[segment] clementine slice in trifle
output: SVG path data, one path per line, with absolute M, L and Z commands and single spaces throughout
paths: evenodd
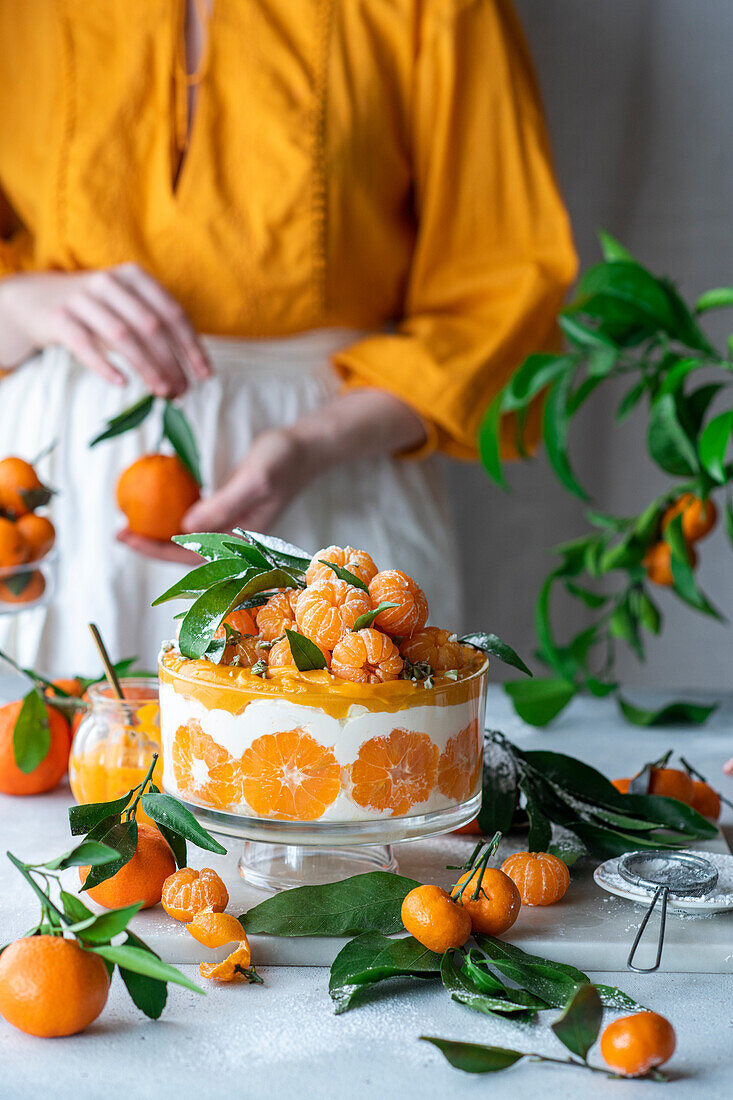
M 426 627 L 429 601 L 416 581 L 399 570 L 380 570 L 366 550 L 331 546 L 311 556 L 279 540 L 237 531 L 233 534 L 179 536 L 176 541 L 193 547 L 206 560 L 156 601 L 178 598 L 194 600 L 181 618 L 177 641 L 164 644 L 159 661 L 161 724 L 166 789 L 194 806 L 244 819 L 260 827 L 279 828 L 285 822 L 328 837 L 327 833 L 390 839 L 445 831 L 473 818 L 479 808 L 488 652 L 524 669 L 521 659 L 494 635 L 471 635 L 461 640 L 447 627 Z M 236 642 L 221 625 L 241 611 Z M 243 620 L 259 633 L 244 634 Z

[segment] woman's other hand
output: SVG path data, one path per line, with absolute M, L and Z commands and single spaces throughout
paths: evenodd
M 341 394 L 316 411 L 303 417 L 292 426 L 267 430 L 255 438 L 246 457 L 236 468 L 222 487 L 193 505 L 184 518 L 184 530 L 189 531 L 227 531 L 236 526 L 267 533 L 290 501 L 316 477 L 345 462 L 415 449 L 425 442 L 426 428 L 419 416 L 399 398 L 379 389 L 363 388 Z M 191 563 L 190 553 L 173 544 L 144 539 L 124 529 L 117 537 L 139 552 L 164 560 Z
M 74 273 L 53 272 L 12 276 L 0 282 L 0 365 L 15 366 L 39 349 L 56 344 L 66 347 L 81 363 L 113 384 L 125 385 L 125 375 L 107 358 L 110 351 L 121 355 L 154 396 L 178 397 L 187 389 L 189 378 L 206 379 L 213 371 L 189 320 L 179 303 L 154 279 L 136 264 L 123 264 L 108 269 Z

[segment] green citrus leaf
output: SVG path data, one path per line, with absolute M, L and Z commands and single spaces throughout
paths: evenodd
M 15 763 L 24 774 L 32 773 L 46 757 L 50 747 L 50 727 L 45 703 L 38 689 L 34 687 L 24 698 L 13 732 L 13 750 Z
M 697 453 L 693 444 L 679 421 L 677 407 L 674 396 L 667 392 L 653 403 L 650 411 L 647 438 L 648 449 L 653 460 L 666 472 L 679 476 L 688 476 L 695 473 L 698 467 Z
M 93 917 L 90 924 L 86 920 L 81 922 L 85 927 L 80 927 L 71 926 L 69 930 L 74 932 L 85 945 L 100 945 L 109 943 L 111 939 L 126 929 L 128 922 L 142 908 L 143 902 L 138 902 L 124 907 L 113 909 Z
M 569 1051 L 585 1061 L 598 1036 L 603 1016 L 603 1005 L 599 994 L 595 986 L 589 984 L 579 988 L 567 1003 L 561 1016 L 550 1025 L 557 1037 Z
M 327 665 L 326 659 L 320 648 L 307 637 L 292 630 L 286 630 L 285 634 L 289 643 L 294 662 L 299 671 L 305 671 L 325 669 Z
M 251 565 L 239 556 L 231 556 L 222 559 L 210 561 L 194 568 L 153 601 L 152 606 L 157 606 L 170 600 L 197 596 L 223 581 L 231 579 L 238 579 L 244 582 L 261 572 L 260 568 Z
M 442 1053 L 450 1065 L 465 1072 L 479 1074 L 497 1072 L 508 1068 L 527 1056 L 522 1052 L 504 1048 L 422 1035 L 419 1040 L 431 1043 Z
M 119 853 L 108 845 L 92 840 L 84 840 L 77 847 L 50 861 L 46 862 L 42 866 L 50 871 L 63 870 L 70 867 L 93 866 L 110 862 L 118 857 Z
M 145 949 L 132 945 L 127 944 L 118 946 L 112 945 L 97 946 L 89 949 L 94 953 L 113 964 L 117 964 L 120 968 L 164 982 L 172 982 L 198 993 L 204 994 L 203 990 L 174 967 L 162 961 L 146 947 Z
M 719 704 L 705 705 L 683 700 L 676 700 L 658 708 L 648 709 L 639 707 L 618 696 L 617 701 L 619 708 L 627 720 L 638 726 L 651 727 L 668 725 L 703 724 L 711 714 L 718 710 Z
M 371 627 L 377 616 L 383 611 L 401 606 L 395 602 L 381 601 L 378 606 L 370 611 L 363 614 L 356 619 L 352 628 L 352 632 L 358 632 L 359 630 Z
M 361 578 L 346 568 L 325 560 L 319 559 L 319 563 L 328 567 L 332 570 L 339 579 L 352 586 L 362 590 L 368 593 L 368 587 Z
M 202 479 L 200 465 L 200 458 L 194 434 L 189 421 L 182 409 L 166 400 L 164 404 L 163 423 L 163 433 L 173 447 L 178 457 L 200 487 Z
M 558 378 L 550 387 L 543 412 L 543 435 L 549 461 L 562 484 L 574 495 L 583 500 L 589 500 L 587 492 L 579 485 L 571 469 L 567 454 L 567 443 L 569 412 L 568 407 L 574 373 L 570 371 Z
M 600 243 L 603 256 L 607 262 L 618 262 L 625 261 L 636 263 L 635 259 L 631 253 L 619 242 L 605 230 L 601 229 L 597 233 Z
M 493 400 L 486 411 L 479 428 L 477 440 L 480 459 L 485 470 L 495 483 L 507 491 L 509 487 L 503 473 L 500 449 L 500 428 L 502 409 L 503 392 L 500 392 Z
M 724 461 L 733 430 L 733 409 L 713 418 L 701 434 L 699 444 L 699 450 L 701 465 L 713 480 L 722 484 L 726 482 L 727 478 Z
M 146 395 L 133 405 L 108 421 L 102 431 L 90 441 L 89 447 L 93 447 L 100 442 L 122 434 L 136 427 L 144 421 L 152 410 L 155 398 L 151 395 Z
M 522 672 L 530 678 L 534 675 L 514 649 L 496 635 L 491 633 L 475 632 L 463 636 L 458 640 L 462 644 L 469 645 L 497 658 L 506 664 Z
M 529 356 L 515 372 L 502 394 L 501 405 L 501 413 L 524 409 L 549 385 L 560 376 L 573 371 L 577 363 L 577 359 L 569 354 L 559 356 L 547 353 L 536 353 Z M 562 319 L 577 331 L 583 328 L 569 316 Z M 596 337 L 599 344 L 607 342 L 600 337 Z
M 709 311 L 733 306 L 733 288 L 729 287 L 715 288 L 702 294 L 697 300 L 694 307 L 696 313 L 701 314 Z
M 167 986 L 165 982 L 119 966 L 120 975 L 134 1004 L 149 1018 L 158 1019 L 162 1013 L 167 1000 Z M 148 952 L 158 959 L 158 955 L 154 952 L 140 939 L 128 930 L 126 935 L 125 946 L 132 946 Z
M 143 794 L 141 801 L 143 810 L 158 824 L 175 833 L 201 848 L 224 856 L 227 850 L 204 829 L 189 810 L 177 799 L 170 795 L 159 793 L 156 788 L 155 792 Z
M 108 802 L 83 804 L 70 807 L 68 812 L 71 835 L 79 835 L 88 833 L 106 819 L 111 817 L 120 815 L 127 806 L 133 795 L 133 789 L 117 799 Z
M 84 892 L 112 877 L 131 860 L 136 851 L 138 834 L 137 822 L 133 819 L 125 822 L 116 821 L 109 825 L 104 821 L 94 828 L 87 838 L 97 840 L 113 849 L 118 857 L 102 864 L 93 865 L 87 875 L 81 888 Z
M 174 535 L 172 541 L 186 549 L 190 550 L 209 561 L 238 557 L 243 558 L 251 564 L 261 569 L 271 569 L 272 565 L 262 552 L 242 539 L 238 539 L 234 535 L 208 532 L 196 532 L 188 534 Z
M 567 680 L 548 678 L 529 681 L 514 681 L 503 684 L 504 691 L 510 696 L 516 712 L 526 723 L 537 726 L 544 726 L 554 719 L 574 697 L 578 690 L 575 684 Z
M 412 937 L 391 939 L 378 932 L 367 932 L 352 940 L 339 952 L 331 967 L 329 989 L 336 1014 L 343 1013 L 363 999 L 365 991 L 374 984 L 390 978 L 402 976 L 436 978 L 440 975 L 441 956 L 429 950 Z

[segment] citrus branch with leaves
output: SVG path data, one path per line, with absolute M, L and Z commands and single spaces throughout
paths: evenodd
M 733 287 L 709 290 L 690 308 L 670 280 L 652 274 L 606 232 L 599 233 L 604 259 L 581 276 L 575 301 L 560 314 L 559 322 L 569 346 L 564 354 L 531 354 L 489 406 L 479 432 L 479 449 L 484 469 L 497 484 L 508 489 L 500 456 L 500 422 L 505 413 L 515 413 L 520 436 L 531 404 L 544 396 L 542 438 L 552 470 L 565 489 L 588 504 L 591 496 L 573 471 L 568 455 L 569 426 L 598 388 L 622 378 L 628 385 L 614 415 L 617 424 L 638 407 L 646 407 L 646 443 L 651 462 L 672 479 L 670 486 L 638 515 L 618 516 L 588 509 L 589 532 L 553 548 L 559 560 L 544 582 L 534 607 L 538 657 L 548 670 L 547 677 L 505 685 L 518 715 L 531 724 L 545 726 L 582 690 L 600 697 L 614 695 L 625 718 L 641 727 L 674 722 L 702 723 L 715 708 L 680 700 L 657 710 L 644 710 L 625 700 L 614 673 L 618 647 L 624 645 L 643 661 L 647 636 L 659 636 L 664 619 L 652 592 L 662 585 L 695 611 L 722 622 L 724 617 L 698 586 L 694 574 L 696 555 L 692 544 L 710 531 L 718 514 L 711 495 L 725 490 L 724 513 L 727 536 L 733 545 L 733 508 L 730 491 L 733 463 L 726 461 L 733 425 L 730 386 L 733 369 L 733 337 L 729 337 L 725 354 L 714 347 L 699 323 L 708 311 L 733 306 Z M 591 624 L 568 640 L 557 638 L 552 603 L 559 588 L 593 615 Z

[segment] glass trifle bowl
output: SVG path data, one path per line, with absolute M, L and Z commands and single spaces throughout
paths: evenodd
M 444 833 L 473 820 L 480 806 L 483 734 L 488 662 L 484 652 L 463 645 L 464 665 L 448 674 L 437 672 L 426 683 L 402 678 L 378 684 L 342 681 L 325 669 L 306 671 L 288 670 L 264 678 L 247 667 L 232 667 L 183 656 L 174 648 L 162 651 L 159 664 L 161 732 L 165 790 L 183 800 L 209 829 L 247 841 L 239 871 L 251 885 L 275 889 L 337 879 L 369 869 L 397 867 L 390 847 L 393 842 Z

